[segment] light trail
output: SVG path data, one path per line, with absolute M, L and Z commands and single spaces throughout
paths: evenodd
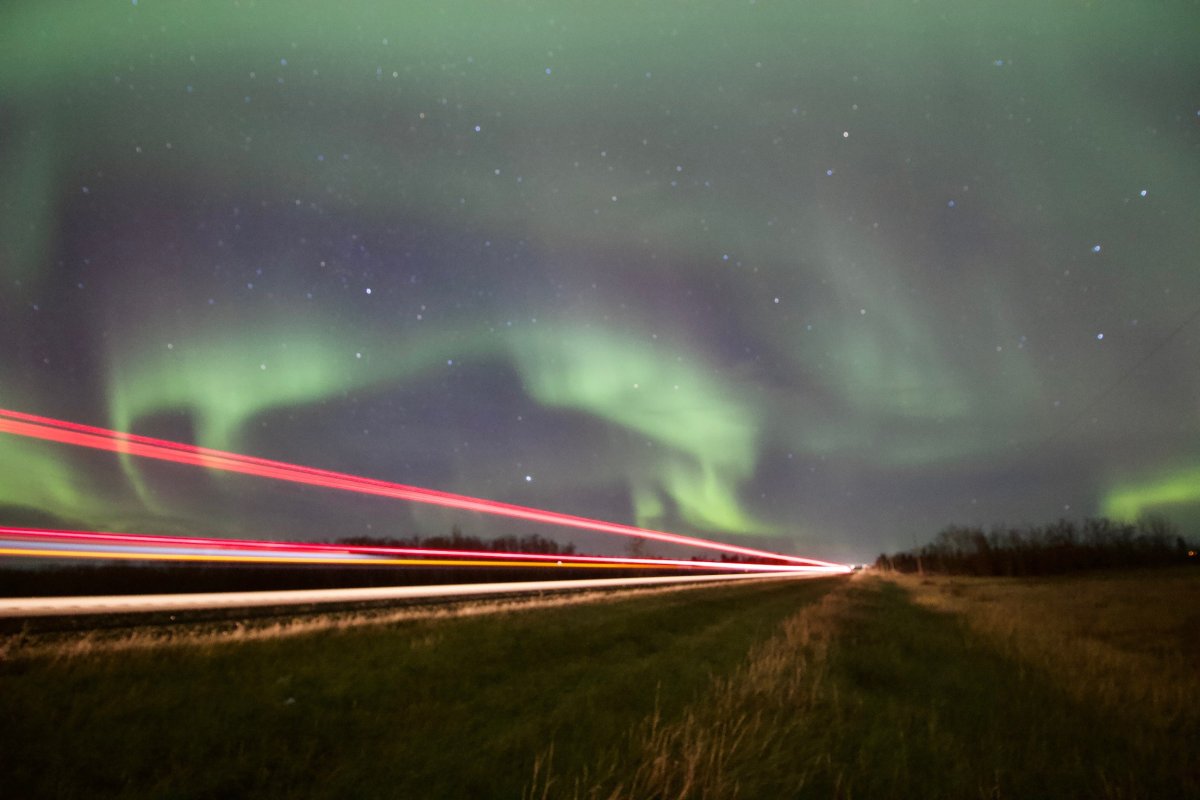
M 257 554 L 183 553 L 167 551 L 151 552 L 120 550 L 71 550 L 24 547 L 0 541 L 0 555 L 42 558 L 68 558 L 94 560 L 118 560 L 208 563 L 295 564 L 396 566 L 487 567 L 524 567 L 547 568 L 556 566 L 542 562 L 500 562 L 484 560 L 424 559 L 381 558 L 357 562 L 347 558 L 290 556 L 285 554 Z M 626 565 L 595 563 L 582 563 L 574 566 L 596 568 L 651 568 L 646 565 Z M 557 565 L 561 569 L 567 565 Z
M 113 452 L 302 484 L 386 497 L 543 523 L 708 549 L 805 566 L 845 570 L 845 565 L 791 556 L 694 537 L 642 528 L 583 517 L 340 473 L 111 430 L 9 410 L 0 409 L 0 432 Z
M 595 579 L 418 586 L 377 587 L 327 590 L 297 590 L 190 594 L 18 598 L 0 599 L 0 617 L 26 617 L 68 615 L 167 612 L 206 609 L 260 607 L 440 598 L 446 599 L 593 589 L 608 590 L 626 587 L 666 586 L 677 584 L 763 579 L 799 579 L 826 576 L 830 573 L 809 574 L 792 572 L 779 573 Z
M 23 528 L 0 526 L 0 547 L 0 555 L 33 557 L 132 560 L 207 561 L 257 563 L 317 563 L 353 566 L 496 566 L 656 569 L 678 569 L 700 571 L 771 572 L 840 572 L 846 570 L 805 565 L 756 564 L 716 561 L 526 553 L 409 547 L 371 546 L 171 536 Z
M 355 563 L 345 558 L 288 556 L 283 554 L 218 554 L 100 550 L 96 551 L 24 548 L 0 542 L 0 555 L 46 558 L 50 557 L 98 560 L 118 560 L 228 563 L 341 565 Z M 543 562 L 514 562 L 501 564 L 491 561 L 452 560 L 448 559 L 415 559 L 375 559 L 370 563 L 380 566 L 414 566 L 485 567 L 508 566 L 549 567 Z M 586 564 L 582 566 L 615 568 L 620 565 L 598 564 Z

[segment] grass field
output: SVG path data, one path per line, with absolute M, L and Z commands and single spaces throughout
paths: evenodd
M 886 797 L 1200 797 L 1199 575 L 1193 570 L 1038 580 L 849 578 L 731 586 L 455 619 L 414 619 L 280 637 L 84 652 L 11 649 L 0 667 L 0 755 L 4 796 L 665 798 Z
M 170 796 L 175 797 L 518 797 L 528 780 L 535 755 L 553 741 L 563 767 L 582 768 L 594 752 L 626 741 L 628 730 L 657 705 L 669 716 L 705 692 L 712 676 L 733 671 L 753 643 L 769 636 L 783 618 L 832 588 L 827 581 L 799 581 L 698 589 L 528 611 L 445 619 L 419 619 L 272 638 L 67 654 L 11 655 L 0 667 L 0 797 Z

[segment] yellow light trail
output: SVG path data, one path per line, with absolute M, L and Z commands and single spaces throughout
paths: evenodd
M 563 563 L 551 563 L 539 561 L 509 561 L 501 562 L 482 560 L 377 558 L 366 560 L 276 555 L 218 555 L 71 550 L 1 547 L 0 556 L 44 557 L 49 558 L 76 558 L 100 560 L 115 560 L 294 564 L 334 564 L 352 567 L 375 566 L 439 566 L 458 567 L 471 566 L 494 567 L 532 567 L 562 569 L 577 567 L 603 569 L 663 569 L 662 565 L 630 563 L 575 562 Z

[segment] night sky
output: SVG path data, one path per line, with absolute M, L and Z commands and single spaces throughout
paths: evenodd
M 856 561 L 923 542 L 948 523 L 1046 522 L 1062 516 L 1163 514 L 1187 526 L 1200 522 L 1200 18 L 1195 2 L 753 2 L 345 2 L 7 2 L 0 26 L 0 406 L 416 485 L 820 557 Z M 446 534 L 453 523 L 479 537 L 528 530 L 518 523 L 128 459 L 0 435 L 0 504 L 39 509 L 92 529 L 289 538 Z M 625 544 L 554 529 L 535 531 L 597 551 Z

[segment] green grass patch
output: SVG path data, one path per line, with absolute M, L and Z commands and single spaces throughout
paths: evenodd
M 1029 659 L 1025 649 L 978 629 L 967 612 L 950 614 L 921 607 L 901 586 L 872 577 L 849 582 L 787 619 L 773 638 L 755 646 L 742 666 L 674 720 L 650 719 L 632 734 L 637 746 L 590 774 L 540 773 L 533 782 L 533 797 L 602 799 L 693 798 L 1154 798 L 1199 797 L 1196 712 L 1178 714 L 1166 726 L 1151 704 L 1106 704 L 1094 694 L 1111 680 L 1094 681 L 1089 669 L 1104 674 L 1108 666 Z M 1054 616 L 1075 604 L 1073 587 L 1064 585 L 1041 598 L 1040 616 Z M 1074 663 L 1083 693 L 1070 690 L 1052 665 Z M 1188 596 L 1188 586 L 1173 587 L 1176 597 Z
M 1197 584 L 1191 574 L 1163 572 L 1089 579 L 888 581 L 873 577 L 727 586 L 468 618 L 408 621 L 279 638 L 55 656 L 41 650 L 0 663 L 0 748 L 4 796 L 302 797 L 691 798 L 1200 798 L 1200 704 L 1193 643 Z
M 1146 798 L 1196 796 L 1192 745 L 1160 734 L 1152 720 L 1113 715 L 1062 690 L 1055 679 L 1037 666 L 1013 659 L 971 631 L 962 619 L 916 607 L 896 584 L 878 582 L 853 588 L 851 608 L 829 653 L 830 683 L 812 713 L 830 726 L 819 753 L 829 759 L 829 768 L 815 771 L 810 782 L 814 796 L 874 797 L 902 795 L 927 798 L 1136 797 Z
M 657 706 L 668 719 L 704 693 L 715 677 L 733 671 L 754 643 L 770 636 L 784 617 L 826 593 L 836 580 L 733 585 L 554 608 L 445 620 L 418 620 L 269 640 L 94 653 L 70 658 L 16 657 L 0 664 L 0 747 L 4 796 L 27 797 L 518 797 L 528 780 L 534 758 L 553 744 L 556 766 L 583 771 L 599 752 L 623 752 L 631 729 Z

